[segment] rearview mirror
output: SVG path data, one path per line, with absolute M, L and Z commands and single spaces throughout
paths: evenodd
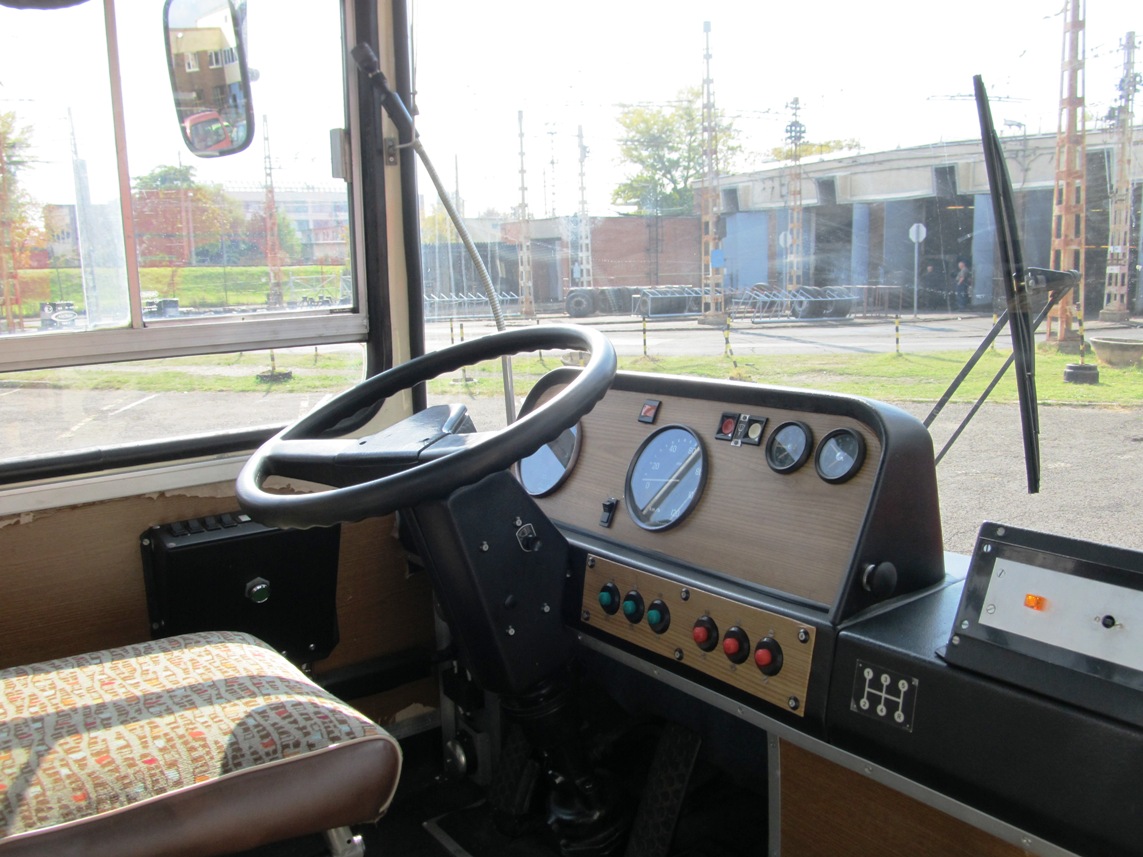
M 188 149 L 198 157 L 214 157 L 242 152 L 250 143 L 253 131 L 253 113 L 244 43 L 245 0 L 239 0 L 237 7 L 229 0 L 166 0 L 164 11 L 164 31 L 171 86 L 179 128 Z

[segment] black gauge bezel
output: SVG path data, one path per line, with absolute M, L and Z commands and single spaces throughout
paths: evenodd
M 767 463 L 774 472 L 781 474 L 791 473 L 803 466 L 809 458 L 814 448 L 812 429 L 805 423 L 794 419 L 782 423 L 772 430 L 765 443 L 765 455 Z M 774 459 L 773 447 L 777 435 L 788 427 L 799 428 L 804 434 L 805 442 L 800 456 L 790 464 L 784 465 L 778 464 Z
M 516 478 L 531 497 L 543 497 L 551 494 L 564 484 L 571 474 L 578 460 L 582 446 L 584 429 L 581 422 L 578 422 L 561 433 L 561 438 L 565 432 L 573 432 L 574 441 L 568 462 L 564 466 L 563 471 L 550 486 L 535 491 L 528 487 L 524 477 L 523 468 L 524 461 L 532 456 L 516 461 L 514 468 Z M 531 454 L 536 455 L 543 449 L 550 447 L 550 442 Z
M 822 480 L 832 484 L 838 484 L 846 482 L 858 473 L 864 461 L 866 447 L 864 437 L 857 431 L 851 428 L 838 428 L 827 433 L 818 444 L 814 456 L 815 470 Z M 837 475 L 830 475 L 824 472 L 821 463 L 821 457 L 829 442 L 838 436 L 846 436 L 855 439 L 857 443 L 857 450 L 850 464 L 844 473 Z
M 624 483 L 624 504 L 632 521 L 642 529 L 654 532 L 666 530 L 678 525 L 692 513 L 700 501 L 706 484 L 709 468 L 709 462 L 706 448 L 699 433 L 688 426 L 680 424 L 668 424 L 655 429 L 640 444 L 630 461 Z M 632 481 L 641 458 L 648 447 L 658 438 L 669 431 L 681 431 L 692 436 L 700 456 L 700 473 L 694 496 L 687 500 L 679 512 L 664 523 L 654 524 L 642 520 L 637 513 L 633 494 Z

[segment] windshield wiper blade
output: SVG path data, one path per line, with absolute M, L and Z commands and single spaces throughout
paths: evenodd
M 986 91 L 981 76 L 977 75 L 973 79 L 998 244 L 1000 265 L 1004 284 L 1009 325 L 1011 335 L 1023 441 L 1028 493 L 1038 493 L 1040 485 L 1039 422 L 1035 378 L 1035 346 L 1015 211 L 1012 188 L 999 139 L 994 127 Z

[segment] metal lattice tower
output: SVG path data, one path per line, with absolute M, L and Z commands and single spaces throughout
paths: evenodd
M 788 228 L 786 234 L 786 288 L 792 292 L 803 286 L 802 269 L 803 220 L 802 167 L 800 160 L 800 150 L 805 138 L 805 125 L 799 121 L 800 103 L 796 96 L 786 107 L 791 110 L 793 117 L 786 127 L 786 140 L 791 148 L 791 165 L 788 175 L 788 191 L 787 196 L 789 216 Z
M 705 70 L 702 93 L 703 173 L 700 190 L 703 306 L 704 316 L 719 317 L 724 314 L 723 269 L 721 261 L 719 229 L 720 210 L 718 180 L 719 174 L 717 118 L 711 73 L 710 22 L 706 21 L 703 26 L 705 37 L 705 49 L 704 56 Z
M 284 306 L 281 264 L 282 256 L 280 243 L 278 217 L 274 189 L 268 120 L 265 114 L 262 118 L 264 153 L 264 210 L 265 254 L 270 279 L 267 306 L 271 308 L 279 308 Z
M 1084 288 L 1084 252 L 1086 225 L 1085 200 L 1086 165 L 1086 138 L 1084 120 L 1084 56 L 1085 0 L 1065 0 L 1059 122 L 1056 147 L 1056 168 L 1051 249 L 1051 267 L 1057 270 L 1075 270 L 1079 272 L 1078 290 L 1058 304 L 1047 317 L 1045 341 L 1063 344 L 1076 339 L 1071 327 L 1072 316 L 1078 317 L 1082 335 Z M 1057 326 L 1053 335 L 1053 322 Z
M 580 199 L 578 231 L 578 250 L 577 261 L 579 268 L 577 285 L 582 288 L 593 288 L 593 281 L 591 238 L 591 227 L 586 196 L 585 171 L 585 164 L 588 152 L 588 148 L 584 145 L 582 125 L 578 127 Z
M 530 217 L 527 209 L 524 151 L 523 110 L 518 112 L 519 142 L 519 158 L 520 190 L 521 196 L 519 213 L 520 227 L 517 241 L 521 303 L 523 317 L 531 318 L 535 316 L 532 266 L 530 240 Z
M 1132 195 L 1131 179 L 1133 106 L 1134 96 L 1139 84 L 1139 77 L 1134 71 L 1135 32 L 1126 33 L 1123 45 L 1124 55 L 1124 71 L 1119 85 L 1120 93 L 1119 105 L 1113 110 L 1117 135 L 1116 176 L 1110 204 L 1108 249 L 1104 301 L 1100 316 L 1100 320 L 1125 321 L 1131 316 L 1128 306 Z

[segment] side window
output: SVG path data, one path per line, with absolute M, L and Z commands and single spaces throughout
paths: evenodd
M 247 124 L 236 77 L 239 53 L 209 15 L 171 33 L 178 45 L 168 74 L 162 0 L 118 0 L 113 17 L 99 0 L 60 10 L 37 13 L 0 7 L 0 368 L 4 385 L 0 411 L 6 439 L 0 460 L 282 423 L 362 377 L 366 318 L 354 266 L 353 203 L 348 182 L 331 174 L 331 140 L 341 140 L 347 127 L 341 0 L 211 0 L 211 15 L 233 16 L 244 37 L 254 121 Z M 239 154 L 219 158 L 217 149 L 243 147 Z M 299 42 L 307 44 L 305 63 L 296 61 Z M 44 62 L 47 49 L 64 60 Z

